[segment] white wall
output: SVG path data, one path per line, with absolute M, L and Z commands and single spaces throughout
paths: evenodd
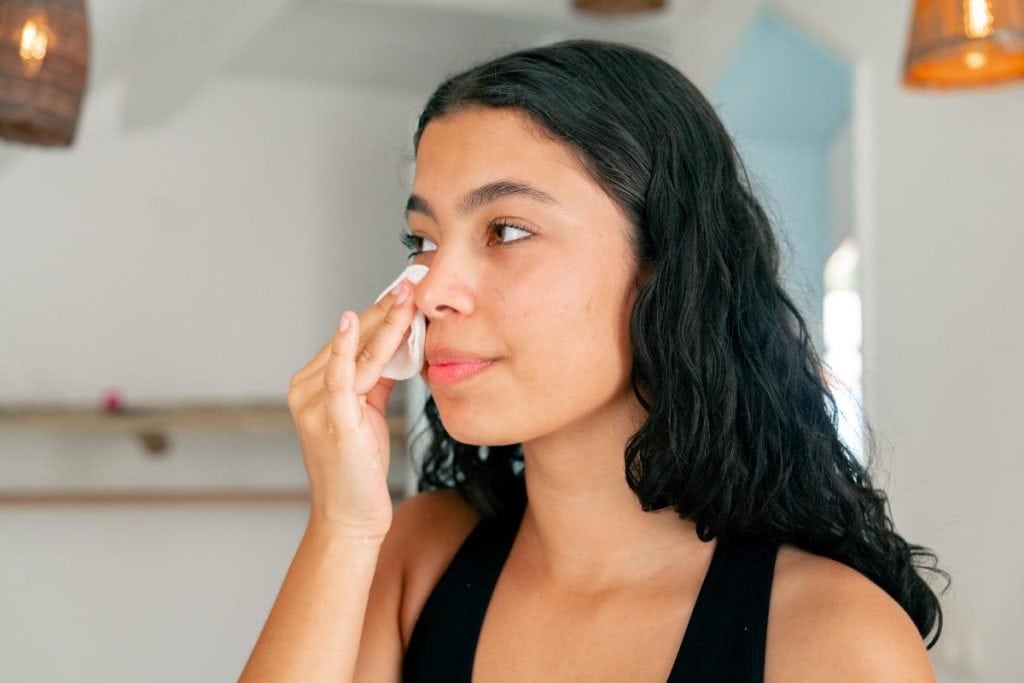
M 130 398 L 280 396 L 290 376 L 330 335 L 343 309 L 367 305 L 404 265 L 405 249 L 398 243 L 409 164 L 404 160 L 420 98 L 372 91 L 240 80 L 216 82 L 197 103 L 166 127 L 126 135 L 116 129 L 120 89 L 111 87 L 90 100 L 76 148 L 23 152 L 0 178 L 5 247 L 0 253 L 0 286 L 5 298 L 0 373 L 3 400 L 94 399 L 104 382 L 124 388 Z
M 5 147 L 8 162 L 0 172 L 3 246 L 0 250 L 0 402 L 63 400 L 88 405 L 107 387 L 120 387 L 129 403 L 174 399 L 284 399 L 289 379 L 330 336 L 344 308 L 363 309 L 406 263 L 398 238 L 408 178 L 412 127 L 424 94 L 238 79 L 216 81 L 165 127 L 125 134 L 118 125 L 122 92 L 117 81 L 89 97 L 76 146 L 64 151 Z M 0 507 L 0 681 L 221 681 L 237 679 L 273 601 L 306 522 L 305 502 L 261 505 L 171 505 Z M 302 489 L 307 482 L 294 432 L 246 435 L 170 432 L 171 448 L 160 458 L 150 458 L 128 437 L 0 430 L 0 481 L 4 490 L 77 489 Z
M 1024 246 L 1021 188 L 1024 184 L 1024 86 L 949 94 L 923 94 L 902 90 L 899 80 L 912 3 L 881 0 L 857 3 L 834 0 L 781 0 L 771 3 L 846 52 L 857 65 L 858 90 L 854 128 L 856 226 L 863 241 L 865 403 L 881 438 L 883 469 L 892 472 L 875 482 L 889 490 L 897 528 L 909 541 L 933 547 L 954 582 L 944 601 L 948 630 L 932 655 L 946 680 L 1013 681 L 1024 671 L 1024 652 L 1014 643 L 1024 629 L 1024 547 L 1016 528 L 1024 509 L 1019 489 L 1024 473 L 1024 452 L 1019 431 L 1024 381 L 1024 311 L 1017 294 L 1024 290 L 1024 272 L 1017 266 Z
M 0 679 L 14 683 L 72 681 L 236 681 L 257 636 L 304 529 L 306 514 L 304 506 L 192 508 L 142 506 L 123 508 L 4 510 L 0 522 L 4 558 L 0 565 L 3 597 L 0 601 Z M 229 455 L 240 464 L 245 461 L 245 453 Z

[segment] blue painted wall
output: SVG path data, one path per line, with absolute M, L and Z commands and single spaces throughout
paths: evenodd
M 852 69 L 845 59 L 768 8 L 759 9 L 708 95 L 734 139 L 758 193 L 774 223 L 782 244 L 785 283 L 812 328 L 818 350 L 822 352 L 821 305 L 824 294 L 822 275 L 826 259 L 838 242 L 835 210 L 834 182 L 830 181 L 829 152 L 851 120 Z

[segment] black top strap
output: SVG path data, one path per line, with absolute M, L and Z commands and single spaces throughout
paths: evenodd
M 763 681 L 765 643 L 770 595 L 778 543 L 750 537 L 719 538 L 706 576 L 702 585 L 668 681 L 672 683 L 713 681 L 744 682 Z M 425 603 L 412 632 L 403 661 L 403 682 L 429 681 L 470 682 L 479 636 L 490 599 L 517 533 L 522 517 L 506 518 L 482 518 L 466 538 Z
M 765 646 L 771 589 L 778 543 L 753 537 L 719 538 L 713 557 L 696 602 L 678 655 L 669 677 L 669 683 L 689 681 L 763 682 Z
M 403 662 L 403 682 L 428 681 L 445 681 L 468 683 L 471 678 L 477 643 L 489 602 L 504 564 L 513 544 L 521 519 L 517 518 L 481 518 L 460 547 L 424 605 L 413 629 Z

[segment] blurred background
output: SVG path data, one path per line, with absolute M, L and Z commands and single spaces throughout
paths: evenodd
M 998 84 L 969 83 L 996 54 L 984 52 L 988 34 L 1024 41 L 1020 2 L 946 2 L 974 25 L 964 86 L 914 86 L 904 72 L 914 26 L 915 2 L 887 0 L 668 0 L 657 10 L 588 13 L 568 0 L 91 0 L 76 15 L 75 2 L 0 2 L 0 120 L 24 115 L 32 79 L 51 73 L 64 100 L 40 104 L 33 121 L 0 126 L 0 275 L 0 681 L 235 681 L 260 631 L 305 526 L 307 480 L 285 397 L 289 380 L 332 334 L 343 309 L 363 310 L 407 263 L 398 236 L 414 170 L 411 139 L 421 107 L 445 75 L 512 49 L 583 36 L 618 40 L 647 48 L 674 63 L 707 94 L 733 135 L 784 244 L 786 281 L 812 327 L 841 403 L 841 432 L 860 456 L 863 413 L 877 431 L 876 485 L 888 490 L 897 529 L 910 541 L 933 548 L 954 582 L 943 598 L 947 625 L 931 657 L 942 681 L 1021 681 L 1024 654 L 1013 640 L 1024 630 L 1024 549 L 1013 520 L 1021 518 L 1024 309 L 1024 274 L 1017 264 L 1024 249 L 1024 69 Z M 396 504 L 415 491 L 418 416 L 427 392 L 419 377 L 399 384 L 392 397 L 393 465 L 389 473 Z M 79 37 L 59 39 L 63 20 Z M 992 21 L 1009 21 L 1010 30 L 991 32 Z M 54 77 L 45 59 L 67 67 Z

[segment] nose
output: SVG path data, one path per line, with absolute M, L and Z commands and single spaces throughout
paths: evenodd
M 457 312 L 465 313 L 472 309 L 472 286 L 467 283 L 466 276 L 465 260 L 460 261 L 453 259 L 442 261 L 435 253 L 432 263 L 415 288 L 414 295 L 416 305 L 429 321 L 445 317 Z

